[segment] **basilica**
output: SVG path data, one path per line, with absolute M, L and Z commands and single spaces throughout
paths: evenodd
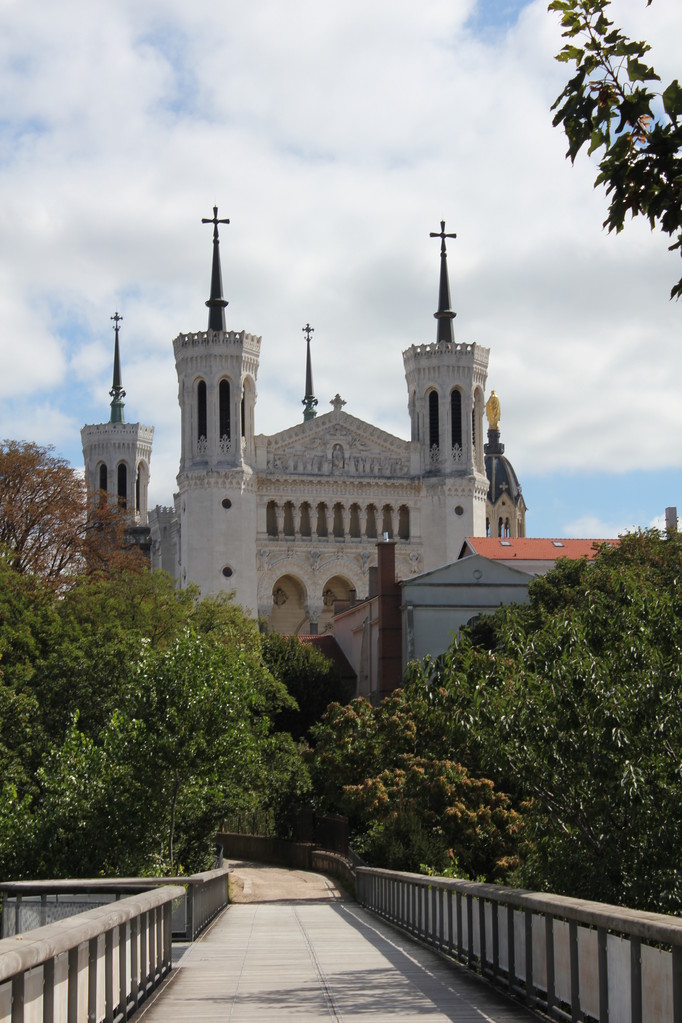
M 148 527 L 153 568 L 166 570 L 184 587 L 194 582 L 204 595 L 232 590 L 238 603 L 274 630 L 293 635 L 329 632 L 335 603 L 368 596 L 378 539 L 394 540 L 397 578 L 407 579 L 457 560 L 466 537 L 525 536 L 525 504 L 517 478 L 499 437 L 500 403 L 494 391 L 485 400 L 489 348 L 455 340 L 447 264 L 445 223 L 432 237 L 441 238 L 436 341 L 413 344 L 403 352 L 410 440 L 399 438 L 344 411 L 345 401 L 338 393 L 330 402 L 331 412 L 321 413 L 314 393 L 310 349 L 311 326 L 303 328 L 308 340 L 302 420 L 271 436 L 256 433 L 257 380 L 262 337 L 226 328 L 220 256 L 218 209 L 213 210 L 212 266 L 207 330 L 177 336 L 173 343 L 181 413 L 180 458 L 176 492 L 171 507 L 146 508 L 153 428 L 124 422 L 117 322 L 110 422 L 82 428 L 86 480 L 91 492 L 105 491 L 128 508 L 137 527 Z

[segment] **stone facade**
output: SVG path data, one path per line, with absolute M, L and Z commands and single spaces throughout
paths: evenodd
M 261 338 L 248 333 L 225 330 L 220 320 L 225 304 L 219 272 L 217 213 L 214 209 L 214 259 L 208 331 L 178 336 L 174 342 L 181 420 L 180 466 L 173 510 L 161 507 L 150 513 L 153 566 L 171 570 L 182 586 L 196 583 L 204 595 L 233 590 L 239 604 L 278 631 L 301 634 L 331 631 L 334 602 L 369 594 L 369 567 L 376 564 L 376 539 L 395 540 L 396 572 L 401 580 L 456 560 L 466 536 L 485 536 L 489 517 L 483 426 L 489 349 L 444 339 L 443 318 L 449 317 L 449 294 L 443 299 L 444 241 L 441 252 L 441 303 L 438 342 L 411 346 L 403 354 L 408 396 L 410 441 L 394 436 L 346 412 L 340 395 L 332 399 L 330 412 L 317 415 L 309 402 L 304 421 L 270 436 L 255 433 L 255 411 Z M 305 392 L 312 391 L 312 374 L 308 363 Z

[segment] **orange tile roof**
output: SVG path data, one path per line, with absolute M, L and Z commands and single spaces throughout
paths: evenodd
M 615 545 L 619 544 L 619 539 L 588 539 L 467 537 L 460 558 L 469 553 L 478 554 L 492 560 L 508 560 L 549 561 L 563 557 L 574 559 L 586 557 L 592 561 L 596 552 L 596 546 L 602 544 Z

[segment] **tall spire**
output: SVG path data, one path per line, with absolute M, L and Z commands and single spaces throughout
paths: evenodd
M 202 218 L 202 223 L 210 223 L 214 224 L 213 241 L 213 253 L 210 298 L 205 304 L 209 309 L 208 331 L 225 331 L 225 317 L 224 310 L 228 303 L 222 296 L 222 280 L 219 247 L 218 223 L 230 224 L 228 218 L 218 219 L 218 206 L 213 206 L 213 218 Z
M 454 343 L 453 319 L 457 314 L 450 308 L 451 304 L 447 264 L 447 256 L 445 238 L 456 238 L 456 233 L 445 233 L 445 221 L 441 221 L 441 232 L 431 232 L 430 237 L 441 237 L 441 245 L 440 278 L 438 311 L 433 315 L 437 320 L 437 344 Z
M 112 390 L 109 393 L 112 398 L 110 420 L 111 423 L 125 423 L 123 399 L 126 393 L 122 386 L 120 362 L 119 339 L 119 325 L 123 317 L 116 312 L 110 319 L 114 321 L 115 338 L 114 357 Z
M 307 350 L 306 365 L 305 395 L 302 401 L 304 408 L 303 418 L 304 422 L 312 419 L 316 417 L 316 408 L 318 401 L 314 395 L 310 345 L 310 336 L 315 330 L 307 323 L 302 330 L 306 335 Z

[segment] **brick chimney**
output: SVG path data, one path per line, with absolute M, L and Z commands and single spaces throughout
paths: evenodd
M 400 587 L 396 580 L 395 567 L 395 541 L 385 540 L 377 544 L 378 565 L 377 570 L 378 624 L 379 637 L 378 642 L 378 700 L 382 699 L 402 684 L 402 643 L 401 638 Z

